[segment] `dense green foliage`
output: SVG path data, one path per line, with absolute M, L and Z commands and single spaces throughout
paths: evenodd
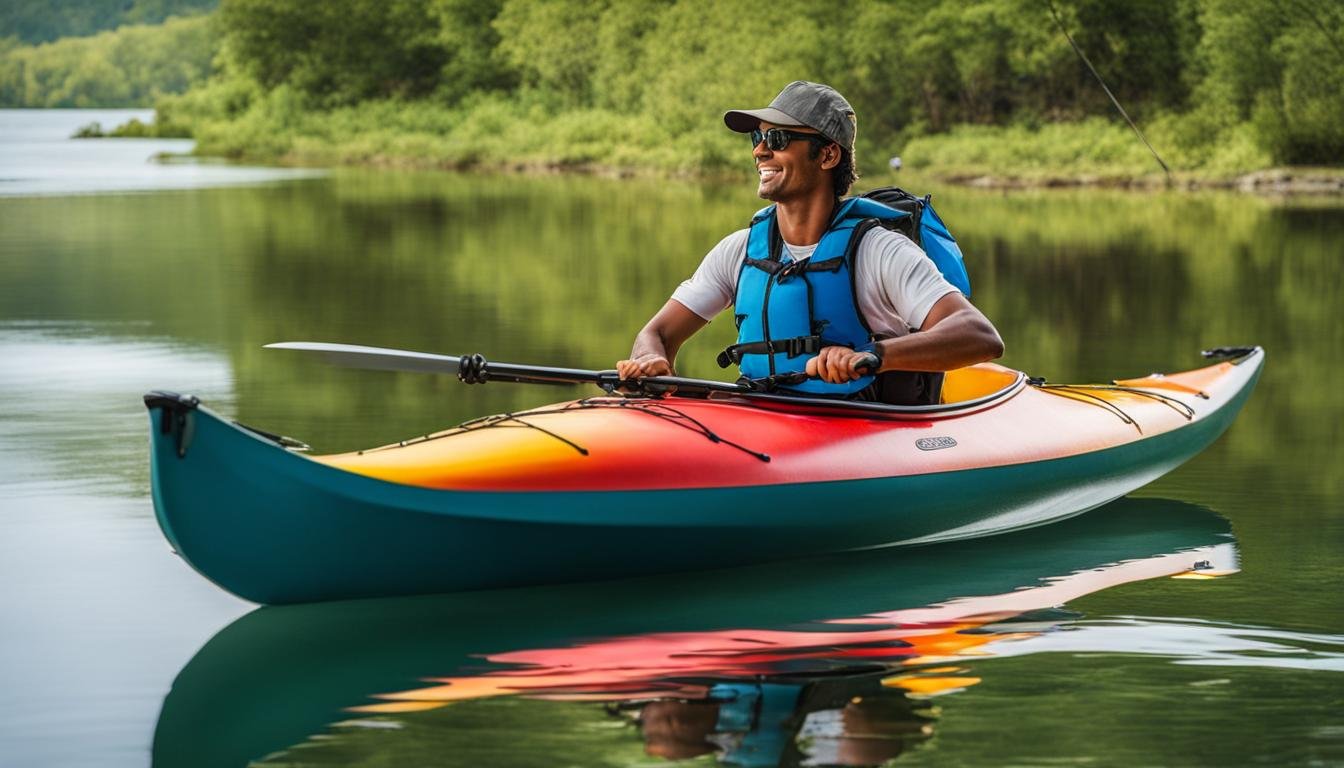
M 160 119 L 190 126 L 202 153 L 306 163 L 358 163 L 466 167 L 578 167 L 702 174 L 745 171 L 744 142 L 725 131 L 717 117 L 727 107 L 761 105 L 793 78 L 830 82 L 848 96 L 859 113 L 858 165 L 870 172 L 898 153 L 911 165 L 959 176 L 995 173 L 1026 178 L 1080 174 L 1104 180 L 1159 174 L 1157 165 L 1128 130 L 1061 30 L 1066 28 L 1176 171 L 1191 177 L 1228 177 L 1277 164 L 1340 164 L 1344 144 L 1344 2 L 1293 0 L 961 0 L 855 0 L 838 10 L 803 0 L 776 0 L 764 25 L 757 5 L 741 0 L 341 0 L 313 5 L 284 0 L 223 0 L 216 15 L 219 52 L 209 81 L 200 76 L 210 44 L 172 45 L 183 59 L 155 87 L 167 95 L 195 82 L 190 94 L 160 101 Z M 24 49 L 1 56 L 0 96 L 6 104 L 125 104 L 133 95 L 97 96 L 70 83 L 123 70 L 146 55 L 105 63 L 99 36 L 68 49 Z
M 173 18 L 162 24 L 129 26 L 87 37 L 68 38 L 45 44 L 0 49 L 0 107 L 121 107 L 150 105 L 162 94 L 183 92 L 192 84 L 203 81 L 211 70 L 211 62 L 219 43 L 209 17 Z
M 1233 121 L 1249 120 L 1264 146 L 1281 162 L 1339 164 L 1344 161 L 1344 2 L 1297 0 L 1245 2 L 1241 0 L 1203 0 L 1200 20 L 1204 31 L 1200 52 L 1206 76 L 1198 83 L 1198 112 L 1202 120 L 1191 124 L 1190 131 L 1217 129 Z
M 317 106 L 344 104 L 370 98 L 424 95 L 432 90 L 448 55 L 437 39 L 437 26 L 424 0 L 356 0 L 317 4 L 281 3 L 270 0 L 235 0 L 222 5 L 220 21 L 227 35 L 231 63 L 237 71 L 267 88 L 290 84 Z
M 218 5 L 217 0 L 6 0 L 0 6 L 0 39 L 12 38 L 25 43 L 42 43 L 65 37 L 86 36 L 125 25 L 156 24 L 170 17 L 208 11 Z
M 1024 177 L 1072 172 L 1119 178 L 1155 173 L 1156 165 L 1118 119 L 1108 99 L 1062 34 L 1048 0 L 913 1 L 857 0 L 841 12 L 801 0 L 772 3 L 768 25 L 757 23 L 759 7 L 742 0 L 635 0 L 627 3 L 578 0 L 342 0 L 314 9 L 279 0 L 224 0 L 220 14 L 225 53 L 213 81 L 161 106 L 161 114 L 192 125 L 206 153 L 306 161 L 459 166 L 579 166 L 712 174 L 744 169 L 742 141 L 723 130 L 716 116 L 728 107 L 763 104 L 787 81 L 800 78 L 830 82 L 847 95 L 860 113 L 859 164 L 871 171 L 892 154 L 905 154 L 910 165 L 974 175 L 989 168 Z M 1179 172 L 1228 176 L 1278 163 L 1336 164 L 1344 154 L 1344 53 L 1341 3 L 1311 4 L 1298 0 L 1134 0 L 1058 0 L 1058 18 Z

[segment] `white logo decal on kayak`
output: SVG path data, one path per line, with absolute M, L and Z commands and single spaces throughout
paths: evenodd
M 941 437 L 920 438 L 915 441 L 916 447 L 921 450 L 928 451 L 954 447 L 958 444 L 952 437 L 940 436 Z

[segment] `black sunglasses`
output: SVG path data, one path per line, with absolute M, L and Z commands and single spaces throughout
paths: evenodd
M 819 134 L 807 133 L 778 128 L 773 128 L 763 131 L 759 128 L 751 131 L 750 136 L 753 148 L 760 144 L 764 141 L 769 151 L 782 151 L 795 139 L 812 141 L 824 146 L 834 142 Z

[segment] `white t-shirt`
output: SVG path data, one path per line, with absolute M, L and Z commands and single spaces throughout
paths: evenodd
M 930 310 L 940 298 L 958 289 L 947 281 L 921 249 L 903 234 L 875 227 L 862 238 L 857 251 L 856 292 L 860 311 L 872 332 L 886 336 L 899 336 L 922 326 Z M 704 319 L 710 320 L 732 304 L 740 269 L 745 258 L 749 229 L 742 229 L 727 236 L 708 253 L 693 275 L 676 289 L 671 297 Z M 785 242 L 788 253 L 796 262 L 809 258 L 817 246 L 796 246 Z

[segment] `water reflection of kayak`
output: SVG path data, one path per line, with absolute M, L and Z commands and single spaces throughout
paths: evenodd
M 1235 359 L 1187 373 L 1154 376 L 1102 386 L 1048 386 L 1000 366 L 983 365 L 948 373 L 941 405 L 906 408 L 735 394 L 723 397 L 596 398 L 471 422 L 444 433 L 358 453 L 309 458 L 283 449 L 280 440 L 229 422 L 189 398 L 151 394 L 154 498 L 159 522 L 175 549 L 202 574 L 239 596 L 262 603 L 284 603 L 563 582 L 729 565 L 869 547 L 978 537 L 1050 522 L 1098 506 L 1160 476 L 1202 450 L 1229 425 L 1254 386 L 1265 357 L 1257 348 L 1229 352 Z
M 607 702 L 612 712 L 635 718 L 653 755 L 715 750 L 739 764 L 771 764 L 772 750 L 854 750 L 889 755 L 927 734 L 931 716 L 917 700 L 977 683 L 959 664 L 1070 618 L 1055 608 L 1078 597 L 1122 583 L 1168 575 L 1225 573 L 1237 568 L 1227 521 L 1207 510 L 1173 501 L 1126 499 L 1057 526 L 998 537 L 909 549 L 884 549 L 778 564 L 650 577 L 616 582 L 262 608 L 237 620 L 210 640 L 180 673 L 165 700 L 154 741 L 155 766 L 238 766 L 321 735 L 323 748 L 338 748 L 326 727 L 339 722 L 394 726 L 404 718 L 431 717 L 445 705 L 528 698 Z M 856 742 L 846 723 L 883 730 L 898 742 Z

